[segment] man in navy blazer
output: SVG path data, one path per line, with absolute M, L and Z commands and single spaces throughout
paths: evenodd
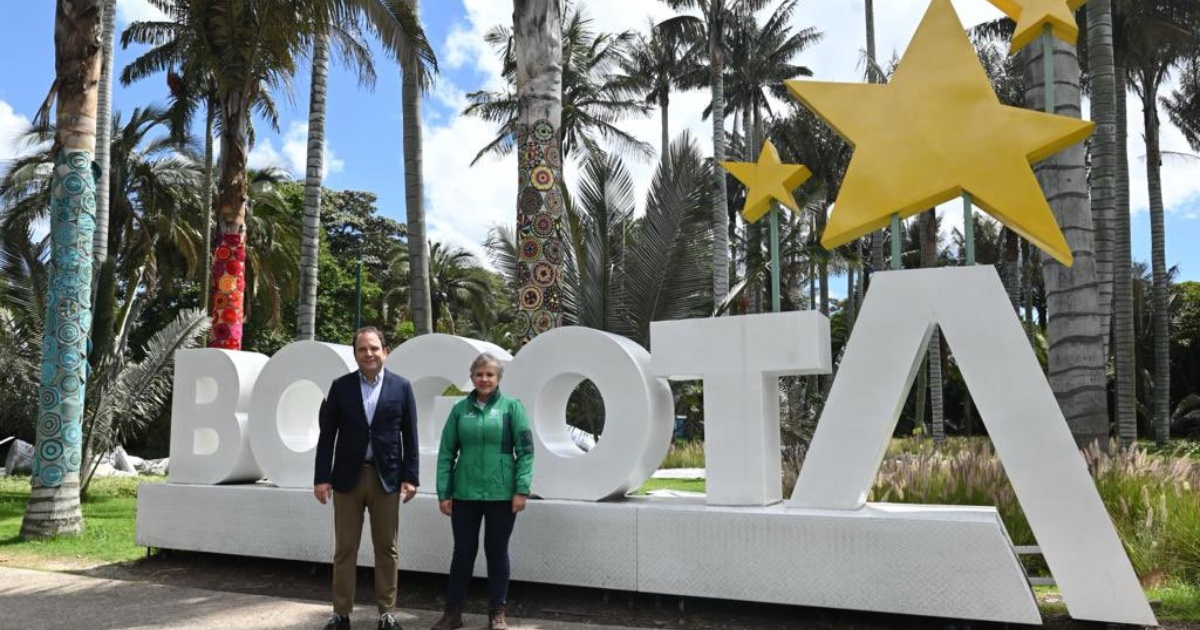
M 380 630 L 402 630 L 393 613 L 397 591 L 398 569 L 397 544 L 400 500 L 406 503 L 414 497 L 419 483 L 419 461 L 416 408 L 411 382 L 383 368 L 387 352 L 380 330 L 367 326 L 354 334 L 354 352 L 358 370 L 334 380 L 321 406 L 314 478 L 314 496 L 323 505 L 333 496 L 335 540 L 333 579 L 333 613 L 324 630 L 349 630 L 354 596 L 357 560 L 365 509 L 369 512 L 375 560 L 375 586 Z

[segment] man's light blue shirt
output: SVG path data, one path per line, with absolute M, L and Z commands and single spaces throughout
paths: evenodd
M 364 373 L 360 369 L 360 389 L 363 401 L 365 415 L 369 427 L 372 424 L 374 415 L 378 402 L 383 380 L 383 371 L 377 374 L 374 382 L 369 381 Z M 370 440 L 368 442 L 366 456 L 366 460 L 373 460 L 373 451 Z

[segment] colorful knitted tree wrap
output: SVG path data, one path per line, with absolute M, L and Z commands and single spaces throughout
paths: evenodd
M 212 275 L 213 315 L 212 338 L 209 347 L 240 351 L 243 334 L 246 251 L 245 239 L 243 234 L 223 234 L 214 252 Z
M 548 120 L 540 120 L 529 126 L 523 124 L 518 127 L 519 183 L 517 238 L 518 242 L 518 310 L 514 327 L 518 345 L 523 345 L 536 335 L 562 325 L 561 269 L 564 252 L 563 232 L 565 205 L 562 190 L 562 160 L 555 127 Z
M 91 321 L 92 246 L 95 229 L 96 193 L 92 151 L 60 151 L 56 154 L 51 186 L 51 207 L 50 230 L 52 245 L 48 305 L 43 335 L 42 371 L 40 381 L 36 455 L 34 459 L 33 474 L 44 487 L 58 487 L 67 477 L 79 474 L 82 457 L 82 426 L 87 376 L 87 350 Z

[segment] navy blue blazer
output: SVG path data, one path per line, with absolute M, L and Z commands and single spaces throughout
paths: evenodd
M 357 484 L 370 440 L 375 467 L 386 492 L 396 492 L 403 481 L 419 486 L 419 455 L 415 398 L 410 381 L 386 369 L 382 373 L 383 382 L 372 423 L 368 424 L 365 413 L 358 370 L 338 378 L 331 384 L 328 395 L 320 407 L 319 420 L 320 431 L 316 451 L 314 484 L 330 483 L 335 491 L 345 493 L 352 491 Z

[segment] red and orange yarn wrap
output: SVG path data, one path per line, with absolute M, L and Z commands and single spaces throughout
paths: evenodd
M 246 249 L 244 234 L 224 234 L 215 251 L 212 272 L 213 284 L 213 314 L 211 347 L 232 350 L 241 350 L 243 333 Z

